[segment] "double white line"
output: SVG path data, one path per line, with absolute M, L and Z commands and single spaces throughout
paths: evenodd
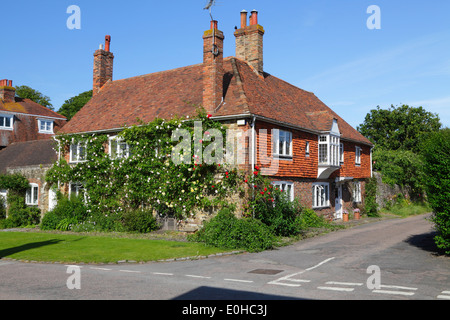
M 373 291 L 371 292 L 385 294 L 400 295 L 411 296 L 415 294 L 415 292 L 412 292 L 418 290 L 417 288 L 406 287 L 402 286 L 390 285 L 381 285 L 380 284 L 380 289 L 371 290 Z M 399 289 L 395 291 L 393 290 L 382 290 L 381 288 L 392 289 Z M 408 291 L 397 291 L 399 290 L 410 290 Z
M 358 283 L 340 282 L 330 281 L 325 283 L 328 285 L 337 285 L 341 287 L 321 286 L 317 289 L 324 290 L 338 291 L 345 292 L 350 292 L 354 291 L 354 288 L 351 288 L 351 286 L 355 286 L 354 287 L 363 285 L 363 283 Z

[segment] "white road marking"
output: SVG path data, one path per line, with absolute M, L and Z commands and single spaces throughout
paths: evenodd
M 336 287 L 318 287 L 318 289 L 323 290 L 340 291 L 350 292 L 354 291 L 354 288 L 350 288 Z
M 342 282 L 328 281 L 330 282 L 326 282 L 326 284 L 333 285 L 342 285 L 346 286 L 344 285 L 351 286 L 361 286 L 364 284 L 362 283 L 356 283 Z
M 450 291 L 442 291 L 440 295 L 437 296 L 438 299 L 443 299 L 450 300 Z
M 414 291 L 419 289 L 418 288 L 414 288 L 401 286 L 391 285 L 380 285 L 380 287 L 384 288 L 388 288 L 404 290 L 410 290 Z
M 398 295 L 402 295 L 411 296 L 415 294 L 414 292 L 408 292 L 398 291 L 380 290 L 373 290 L 372 292 L 376 293 L 387 294 Z
M 163 273 L 153 272 L 153 274 L 158 275 L 174 276 L 173 275 L 173 273 Z
M 184 275 L 187 277 L 197 278 L 206 279 L 211 279 L 211 277 L 202 276 L 194 275 Z
M 223 279 L 226 281 L 238 282 L 247 283 L 253 283 L 253 281 L 248 280 L 232 279 Z
M 111 271 L 112 269 L 107 268 L 95 267 L 90 267 L 90 269 L 97 270 L 107 271 Z
M 140 271 L 128 270 L 119 270 L 120 272 L 133 273 L 142 273 Z
M 294 287 L 299 287 L 302 285 L 296 284 L 291 284 L 281 283 L 280 281 L 304 282 L 310 282 L 310 280 L 304 280 L 290 279 L 301 274 L 305 273 L 305 272 L 313 270 L 330 261 L 336 258 L 332 257 L 321 262 L 314 266 L 293 274 L 285 276 L 275 280 L 268 282 L 268 284 L 281 285 L 289 286 Z

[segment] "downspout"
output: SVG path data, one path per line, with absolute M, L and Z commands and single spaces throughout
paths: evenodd
M 255 130 L 256 118 L 257 117 L 253 116 L 252 125 L 251 124 L 252 130 L 252 138 L 251 149 L 252 147 L 251 154 L 252 171 L 252 175 L 255 170 L 255 163 L 256 159 L 255 155 L 256 151 L 255 142 Z M 255 190 L 252 186 L 252 198 L 254 201 L 255 197 Z M 253 206 L 252 211 L 252 215 L 254 219 L 255 217 L 255 210 Z
M 373 177 L 373 162 L 372 157 L 373 151 L 373 147 L 371 147 L 370 150 L 370 164 L 371 178 Z

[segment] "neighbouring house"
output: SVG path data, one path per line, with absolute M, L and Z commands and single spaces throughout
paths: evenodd
M 16 98 L 14 88 L 11 80 L 0 80 L 0 174 L 17 173 L 23 174 L 30 181 L 30 187 L 26 194 L 26 204 L 32 206 L 38 206 L 43 214 L 54 204 L 54 195 L 47 186 L 45 182 L 45 173 L 58 158 L 54 149 L 55 142 L 52 138 L 66 124 L 66 118 L 51 110 L 29 99 Z M 8 190 L 0 190 L 0 196 L 6 198 Z
M 236 56 L 223 58 L 224 33 L 218 29 L 218 21 L 212 21 L 211 26 L 203 35 L 203 62 L 180 68 L 113 81 L 113 65 L 114 55 L 110 51 L 111 36 L 106 36 L 105 47 L 94 52 L 93 98 L 60 131 L 65 134 L 107 134 L 114 137 L 125 126 L 140 125 L 139 119 L 147 123 L 158 117 L 166 119 L 176 116 L 192 116 L 196 114 L 196 106 L 201 106 L 216 120 L 235 130 L 242 130 L 248 133 L 249 138 L 242 151 L 246 161 L 239 168 L 252 172 L 257 165 L 272 179 L 273 183 L 289 194 L 291 199 L 298 198 L 303 205 L 331 218 L 341 218 L 344 209 L 364 202 L 365 179 L 371 177 L 371 142 L 357 131 L 312 93 L 301 89 L 265 72 L 263 60 L 263 44 L 264 28 L 258 23 L 258 11 L 252 11 L 248 25 L 248 12 L 241 11 L 241 27 L 234 32 L 236 40 Z M 69 163 L 78 162 L 82 151 L 77 145 L 72 145 L 66 159 Z

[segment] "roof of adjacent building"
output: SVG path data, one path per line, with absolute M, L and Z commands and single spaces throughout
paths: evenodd
M 166 118 L 191 116 L 196 114 L 196 109 L 203 103 L 203 64 L 189 66 L 120 80 L 110 81 L 62 128 L 61 133 L 74 133 L 108 131 L 119 130 L 124 127 L 138 124 L 142 121 L 149 122 L 157 118 Z M 318 133 L 331 131 L 333 119 L 337 120 L 341 134 L 341 138 L 355 141 L 372 146 L 372 143 L 346 122 L 312 93 L 294 86 L 270 74 L 266 73 L 259 75 L 246 62 L 234 57 L 224 58 L 224 102 L 213 115 L 214 117 L 240 115 L 256 116 L 269 121 L 273 121 L 300 129 Z
M 12 168 L 29 166 L 52 165 L 57 159 L 57 154 L 55 150 L 55 142 L 52 138 L 48 140 L 41 140 L 13 143 L 6 148 L 0 151 L 0 174 L 5 173 L 7 168 Z
M 24 114 L 48 118 L 53 118 L 57 119 L 66 120 L 65 117 L 47 108 L 29 99 L 24 99 L 16 97 L 14 102 L 3 102 L 0 98 L 0 113 L 4 112 L 18 114 Z

